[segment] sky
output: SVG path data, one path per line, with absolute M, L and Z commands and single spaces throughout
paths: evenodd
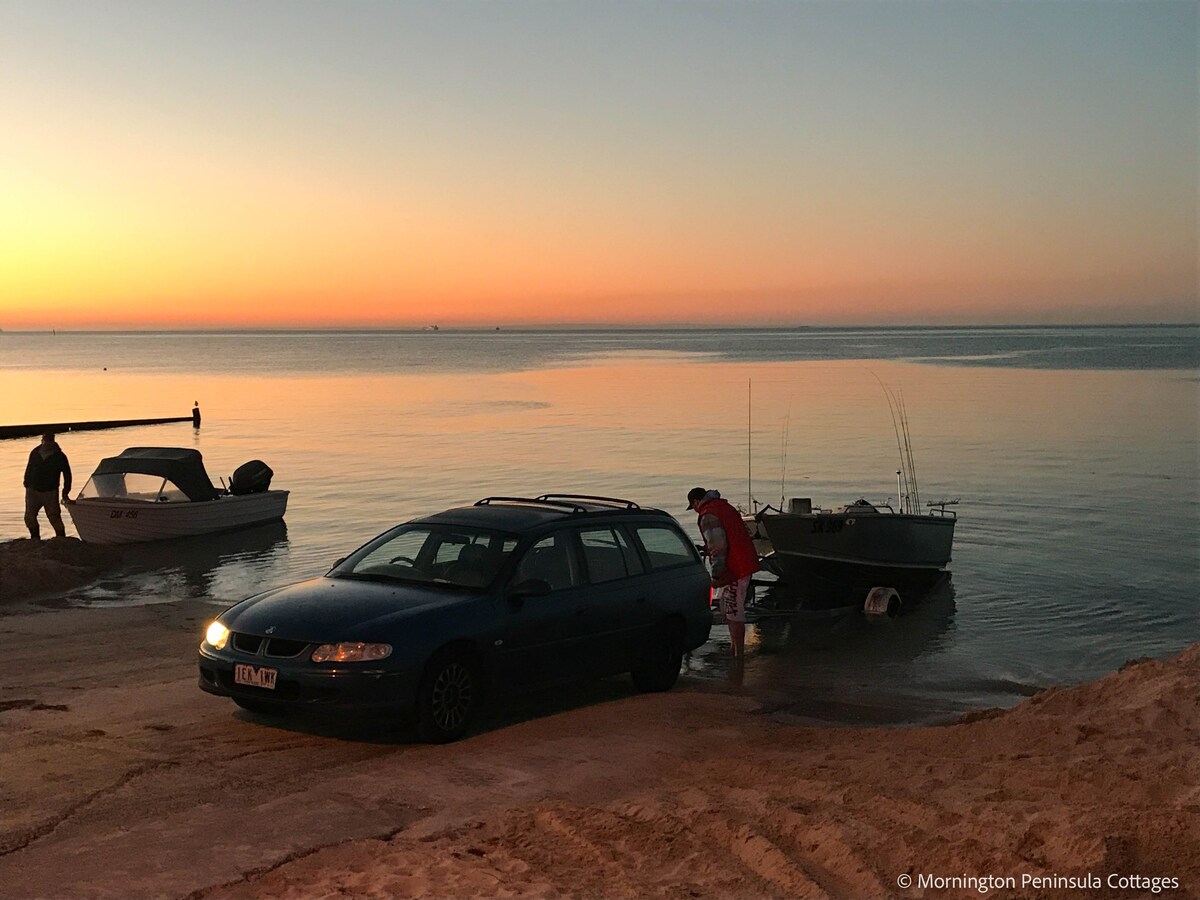
M 230 2 L 0 0 L 0 328 L 477 327 L 556 324 L 717 325 L 1199 322 L 1197 5 L 1189 0 L 792 2 L 663 0 Z

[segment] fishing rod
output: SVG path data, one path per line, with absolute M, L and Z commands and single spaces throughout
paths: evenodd
M 915 484 L 915 476 L 910 480 L 912 468 L 911 445 L 907 432 L 907 420 L 903 410 L 902 399 L 880 379 L 873 370 L 871 373 L 884 392 L 892 419 L 900 463 L 900 468 L 897 473 L 898 504 L 902 512 L 911 512 L 913 499 L 910 490 L 911 485 Z M 906 459 L 906 447 L 909 451 Z
M 753 495 L 752 480 L 752 378 L 748 378 L 747 428 L 748 481 L 748 505 L 752 513 L 757 513 L 756 506 Z
M 788 411 L 784 420 L 782 439 L 781 462 L 781 491 L 779 507 L 780 509 L 784 508 L 786 493 L 786 477 L 787 455 L 790 420 L 791 398 L 789 399 Z

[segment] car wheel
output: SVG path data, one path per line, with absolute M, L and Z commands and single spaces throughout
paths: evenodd
M 631 674 L 636 687 L 643 692 L 659 692 L 669 690 L 676 683 L 682 663 L 683 653 L 683 642 L 679 627 L 671 622 L 664 622 L 655 629 L 648 641 Z
M 251 699 L 246 699 L 238 697 L 233 697 L 234 702 L 241 708 L 253 713 L 264 715 L 278 715 L 282 712 L 278 707 L 270 703 Z
M 437 653 L 426 667 L 419 690 L 417 704 L 418 730 L 423 740 L 433 743 L 445 743 L 462 737 L 473 723 L 482 702 L 482 683 L 475 663 L 466 652 L 451 649 Z

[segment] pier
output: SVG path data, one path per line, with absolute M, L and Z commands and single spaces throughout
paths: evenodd
M 200 409 L 197 402 L 189 416 L 98 421 L 67 422 L 0 426 L 0 440 L 33 437 L 38 437 L 47 432 L 58 434 L 82 431 L 103 430 L 128 427 L 184 422 L 191 422 L 194 428 L 199 428 L 201 423 Z

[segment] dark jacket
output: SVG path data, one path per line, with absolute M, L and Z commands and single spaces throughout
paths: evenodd
M 24 476 L 24 487 L 39 491 L 57 491 L 60 474 L 63 479 L 63 492 L 69 492 L 72 484 L 72 475 L 69 462 L 65 454 L 58 445 L 54 444 L 54 450 L 49 456 L 43 457 L 39 446 L 31 452 Z

